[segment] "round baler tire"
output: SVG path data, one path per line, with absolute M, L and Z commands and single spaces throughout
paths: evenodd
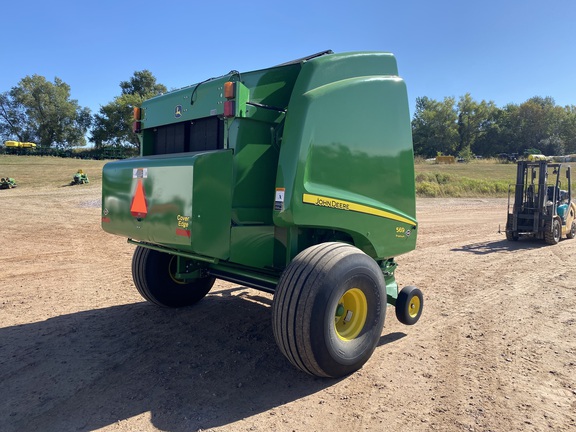
M 545 242 L 550 245 L 554 245 L 559 243 L 561 236 L 561 225 L 558 219 L 554 218 L 551 223 L 547 223 L 545 227 L 545 231 L 544 236 Z
M 379 342 L 384 322 L 387 304 L 385 281 L 380 268 L 374 260 L 354 246 L 342 243 L 323 243 L 307 248 L 296 256 L 282 274 L 275 293 L 272 310 L 273 332 L 279 348 L 293 365 L 303 371 L 319 377 L 343 377 L 361 368 L 370 357 Z
M 201 300 L 211 289 L 215 281 L 214 277 L 206 277 L 185 282 L 175 279 L 173 275 L 176 256 L 143 247 L 137 246 L 133 256 L 132 265 L 132 275 L 135 286 L 144 299 L 159 306 L 174 308 L 189 306 Z
M 414 325 L 420 318 L 423 308 L 423 294 L 419 288 L 412 286 L 406 286 L 398 293 L 398 297 L 396 301 L 395 310 L 397 318 L 402 324 L 409 325 Z

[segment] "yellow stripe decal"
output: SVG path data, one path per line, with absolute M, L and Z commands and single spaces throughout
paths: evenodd
M 326 207 L 336 209 L 357 212 L 382 217 L 412 225 L 416 225 L 416 221 L 385 211 L 368 206 L 332 198 L 309 194 L 303 194 L 303 203 Z

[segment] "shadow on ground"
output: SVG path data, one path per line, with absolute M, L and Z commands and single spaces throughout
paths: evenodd
M 249 295 L 250 291 L 242 287 L 208 296 L 194 307 L 178 310 L 158 308 L 145 303 L 131 304 L 65 315 L 39 322 L 0 329 L 0 412 L 0 431 L 92 430 L 150 411 L 152 424 L 160 430 L 187 431 L 210 428 L 229 424 L 317 392 L 338 382 L 312 377 L 294 369 L 282 355 L 276 346 L 271 330 L 269 298 Z M 380 346 L 398 340 L 403 334 L 392 334 L 381 337 Z
M 482 242 L 467 244 L 460 247 L 451 249 L 454 252 L 466 252 L 479 255 L 483 255 L 505 251 L 511 251 L 527 249 L 535 249 L 548 246 L 543 240 L 539 240 L 532 238 L 523 238 L 516 241 L 509 241 L 505 239 L 496 241 Z

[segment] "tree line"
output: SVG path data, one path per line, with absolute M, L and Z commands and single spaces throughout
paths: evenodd
M 473 154 L 487 157 L 496 156 L 503 153 L 521 155 L 526 152 L 538 151 L 546 155 L 563 155 L 576 153 L 576 105 L 562 107 L 557 105 L 551 97 L 533 97 L 520 104 L 509 104 L 502 108 L 497 107 L 492 101 L 475 101 L 468 92 L 457 100 L 451 96 L 439 101 L 425 97 L 417 98 L 415 111 L 412 121 L 412 129 L 415 154 L 428 158 L 440 154 L 457 156 L 466 159 L 470 158 Z
M 558 106 L 552 98 L 536 96 L 520 104 L 509 104 L 500 109 L 491 101 L 475 101 L 468 92 L 459 98 L 447 97 L 440 101 L 425 97 L 417 97 L 415 111 L 411 122 L 415 155 L 427 158 L 442 154 L 468 159 L 475 155 L 489 157 L 504 153 L 515 153 L 520 155 L 528 150 L 536 149 L 547 155 L 576 154 L 576 106 Z M 89 140 L 96 149 L 108 146 L 138 149 L 139 143 L 131 128 L 133 107 L 141 105 L 144 100 L 167 91 L 166 85 L 160 84 L 149 70 L 136 71 L 127 81 L 120 81 L 120 94 L 94 114 L 70 97 L 70 86 L 57 77 L 51 82 L 41 75 L 26 76 L 12 89 L 0 94 L 0 142 L 8 140 L 37 143 L 40 148 L 67 149 L 86 146 Z
M 156 82 L 156 79 L 149 70 L 136 71 L 129 80 L 120 82 L 120 94 L 107 104 L 101 107 L 93 116 L 90 109 L 79 105 L 77 100 L 71 99 L 70 86 L 57 77 L 51 82 L 41 75 L 26 76 L 13 88 L 0 94 L 0 142 L 8 140 L 36 143 L 40 149 L 56 149 L 65 150 L 77 147 L 85 147 L 89 140 L 96 149 L 106 146 L 116 147 L 138 148 L 139 142 L 131 128 L 133 107 L 140 106 L 147 99 L 167 91 L 165 86 Z

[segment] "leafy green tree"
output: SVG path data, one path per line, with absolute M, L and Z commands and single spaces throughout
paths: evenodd
M 424 96 L 416 99 L 416 109 L 412 123 L 412 128 L 415 154 L 427 157 L 433 157 L 440 153 L 452 155 L 457 151 L 458 143 L 458 138 L 457 113 L 455 109 L 455 98 L 447 97 L 442 101 L 437 101 Z
M 565 144 L 565 152 L 568 154 L 576 154 L 576 106 L 574 105 L 564 107 L 564 115 L 562 121 L 560 125 L 560 136 L 563 140 Z
M 119 84 L 122 90 L 122 95 L 137 95 L 143 98 L 149 98 L 157 95 L 161 93 L 165 93 L 167 90 L 165 86 L 156 82 L 156 79 L 150 71 L 146 70 L 136 71 L 132 77 L 127 81 L 123 81 Z
M 5 92 L 0 95 L 0 134 L 3 138 L 2 141 L 9 139 L 15 139 L 19 141 L 26 142 L 32 141 L 36 138 L 32 133 L 32 127 L 28 123 L 25 107 L 20 103 L 10 96 L 10 92 Z
M 565 144 L 563 140 L 559 135 L 553 135 L 540 141 L 539 146 L 542 150 L 544 154 L 549 155 L 564 155 L 566 149 Z
M 539 147 L 541 141 L 547 138 L 553 133 L 553 129 L 550 123 L 550 111 L 555 105 L 553 99 L 549 98 L 534 97 L 519 105 L 518 117 L 519 115 L 518 124 L 519 127 L 518 134 L 522 142 L 522 147 L 528 148 L 531 147 Z
M 523 153 L 528 149 L 538 148 L 547 155 L 555 155 L 562 154 L 571 146 L 575 145 L 576 118 L 573 129 L 570 110 L 557 106 L 552 98 L 536 96 L 519 105 L 509 104 L 503 110 L 504 114 L 500 119 L 500 139 L 507 144 L 509 152 Z
M 82 146 L 86 145 L 85 135 L 91 123 L 90 109 L 79 106 L 77 101 L 70 99 L 70 87 L 60 79 L 56 77 L 53 83 L 47 81 L 45 77 L 37 75 L 24 77 L 15 88 L 0 95 L 0 131 L 4 138 L 16 138 L 21 141 L 32 141 L 43 147 L 59 146 L 64 147 Z
M 458 111 L 458 133 L 459 137 L 458 150 L 458 155 L 467 159 L 471 157 L 475 148 L 475 144 L 485 135 L 490 131 L 493 126 L 497 108 L 493 102 L 487 102 L 483 100 L 479 103 L 473 100 L 469 92 L 460 97 L 457 107 Z
M 132 132 L 133 114 L 133 108 L 141 106 L 143 101 L 159 94 L 167 91 L 165 86 L 156 82 L 156 79 L 150 71 L 144 70 L 135 72 L 133 76 L 127 81 L 120 82 L 121 94 L 113 99 L 113 101 L 101 107 L 98 114 L 94 115 L 94 124 L 90 141 L 94 143 L 97 148 L 103 145 L 109 145 L 132 146 L 139 148 L 139 142 L 137 136 Z
M 496 149 L 493 155 L 499 153 L 515 153 L 522 154 L 524 150 L 530 147 L 525 145 L 521 134 L 522 130 L 521 124 L 520 109 L 518 105 L 514 104 L 508 104 L 500 110 L 496 120 L 498 127 L 498 134 L 492 137 L 494 141 L 491 143 L 491 147 Z
M 507 153 L 511 152 L 507 142 L 503 137 L 502 123 L 505 116 L 505 111 L 495 106 L 491 108 L 485 121 L 481 126 L 482 130 L 471 145 L 471 149 L 474 154 L 487 157 L 494 156 L 501 153 Z

